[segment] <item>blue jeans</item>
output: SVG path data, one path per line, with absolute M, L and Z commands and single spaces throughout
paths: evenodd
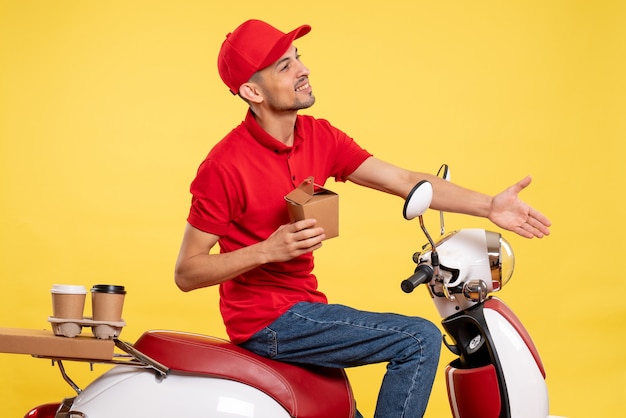
M 438 364 L 441 344 L 441 333 L 435 325 L 425 319 L 388 313 L 376 313 L 361 311 L 341 305 L 302 302 L 295 305 L 270 325 L 255 334 L 241 346 L 262 356 L 285 362 L 340 368 L 345 368 L 384 362 L 389 362 L 379 393 L 374 418 L 405 418 L 422 417 L 427 405 Z

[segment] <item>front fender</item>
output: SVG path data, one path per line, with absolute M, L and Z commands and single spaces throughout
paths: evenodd
M 23 418 L 55 418 L 57 412 L 61 404 L 59 403 L 48 403 L 36 407 L 30 410 Z

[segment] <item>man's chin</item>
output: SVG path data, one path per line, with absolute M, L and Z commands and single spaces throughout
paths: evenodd
M 316 99 L 315 98 L 312 93 L 306 101 L 299 102 L 297 105 L 298 110 L 302 109 L 306 109 L 312 107 L 315 103 Z

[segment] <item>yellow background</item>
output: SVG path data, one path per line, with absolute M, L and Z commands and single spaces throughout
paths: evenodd
M 308 22 L 314 31 L 296 43 L 309 69 L 318 104 L 307 112 L 330 120 L 379 157 L 413 169 L 435 172 L 443 161 L 451 165 L 453 181 L 493 194 L 531 173 L 535 181 L 522 195 L 554 222 L 550 238 L 530 241 L 506 233 L 518 257 L 515 276 L 500 294 L 518 314 L 534 338 L 546 366 L 552 413 L 575 418 L 622 416 L 625 390 L 623 269 L 625 149 L 625 2 L 616 1 L 425 1 L 203 1 L 4 1 L 0 5 L 0 327 L 48 328 L 47 316 L 51 314 L 49 288 L 55 283 L 91 285 L 104 282 L 127 286 L 124 339 L 132 342 L 146 329 L 166 328 L 225 336 L 217 308 L 216 287 L 184 294 L 173 285 L 172 272 L 189 205 L 188 187 L 197 167 L 212 145 L 244 118 L 245 105 L 222 85 L 216 70 L 216 54 L 225 34 L 249 17 L 265 19 L 286 31 Z M 424 240 L 416 224 L 401 219 L 402 200 L 351 185 L 327 183 L 341 195 L 341 233 L 317 253 L 318 275 L 329 300 L 367 309 L 419 315 L 440 322 L 424 290 L 407 296 L 398 285 L 413 270 L 411 255 Z M 36 404 L 59 400 L 73 393 L 49 362 L 24 355 L 0 354 L 0 416 L 19 417 Z M 375 365 L 349 371 L 361 412 L 371 417 L 383 366 Z M 443 374 L 439 372 L 426 417 L 449 417 Z M 107 367 L 72 364 L 67 369 L 83 387 Z M 485 221 L 452 214 L 446 218 L 449 229 L 490 226 Z M 436 234 L 437 213 L 429 213 L 426 220 Z M 441 367 L 453 358 L 444 348 Z

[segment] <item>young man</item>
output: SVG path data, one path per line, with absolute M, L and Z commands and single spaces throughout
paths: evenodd
M 435 190 L 431 208 L 489 218 L 496 225 L 528 238 L 541 237 L 549 233 L 547 218 L 520 200 L 517 194 L 532 181 L 527 177 L 494 197 L 462 188 L 432 175 L 410 171 L 379 160 L 360 147 L 348 136 L 325 121 L 298 114 L 298 110 L 313 106 L 315 99 L 309 80 L 309 71 L 300 60 L 293 41 L 311 31 L 307 24 L 286 34 L 262 21 L 249 20 L 228 35 L 219 52 L 218 67 L 221 78 L 233 94 L 239 95 L 250 106 L 245 120 L 214 147 L 201 165 L 191 186 L 192 204 L 176 267 L 175 281 L 183 291 L 219 284 L 221 311 L 230 340 L 261 355 L 288 362 L 343 368 L 381 362 L 389 363 L 379 394 L 375 417 L 420 417 L 424 414 L 438 362 L 441 340 L 439 328 L 421 318 L 359 311 L 342 305 L 328 304 L 325 296 L 317 288 L 317 280 L 313 273 L 313 252 L 321 247 L 325 234 L 312 218 L 290 224 L 284 196 L 311 175 L 322 186 L 328 178 L 351 182 L 405 198 L 415 184 L 424 179 L 431 181 Z M 209 254 L 218 242 L 220 254 Z

